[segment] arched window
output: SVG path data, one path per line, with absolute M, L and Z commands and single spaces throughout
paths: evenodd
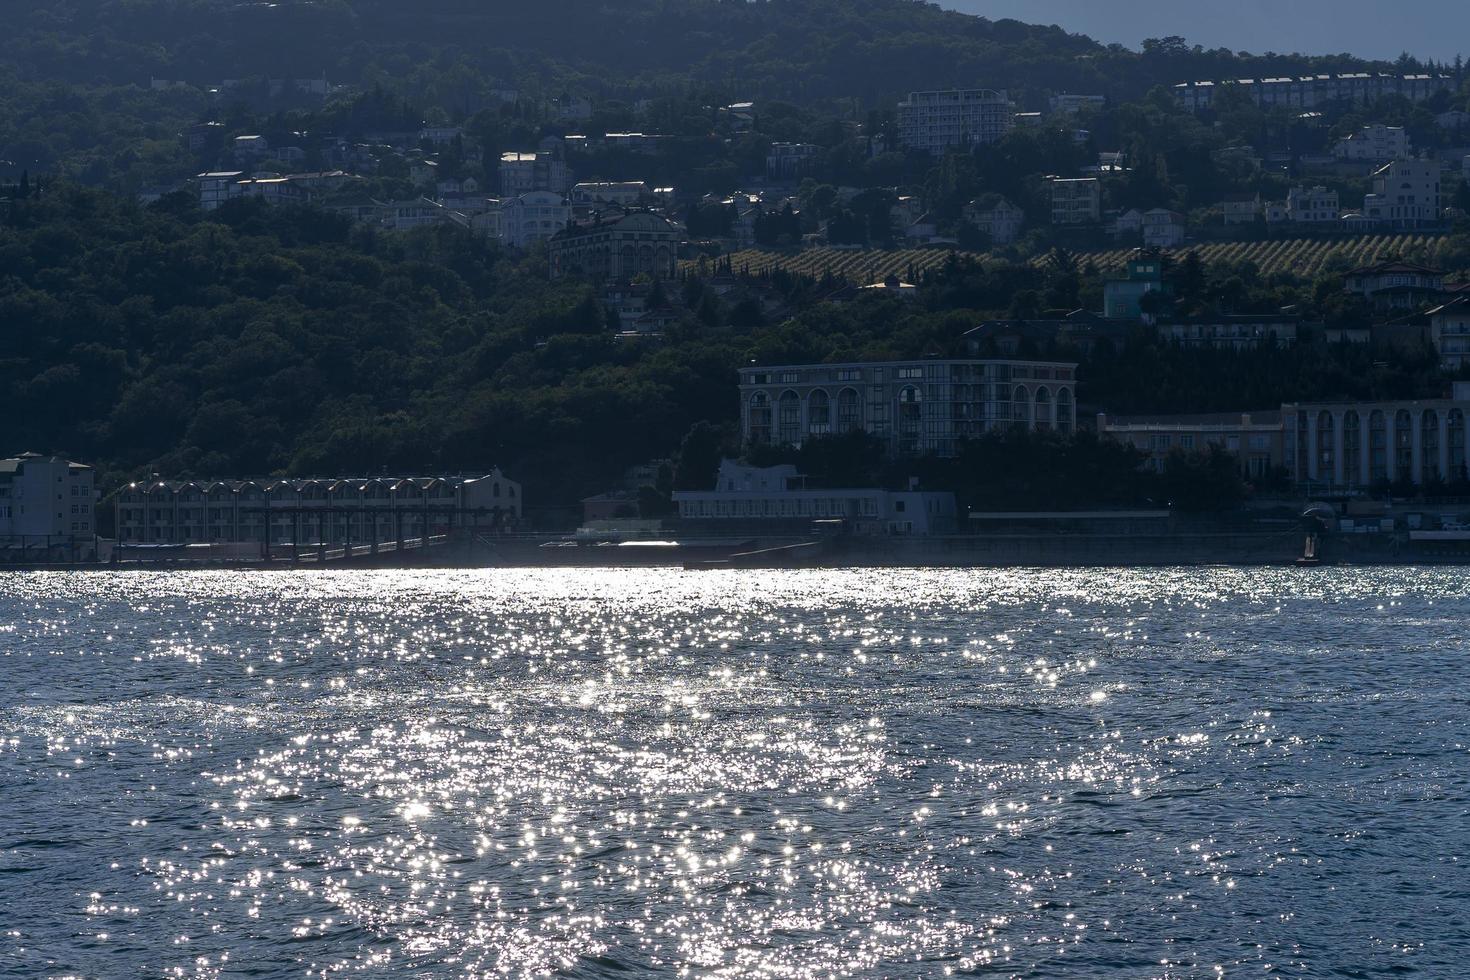
M 1394 471 L 1391 478 L 1395 480 L 1412 478 L 1413 416 L 1408 410 L 1400 410 L 1395 414 L 1393 448 L 1393 459 Z
M 1064 433 L 1071 433 L 1073 429 L 1073 407 L 1071 389 L 1063 387 L 1058 391 L 1056 402 L 1055 423 L 1058 431 Z
M 1038 386 L 1035 395 L 1035 421 L 1037 430 L 1049 430 L 1052 423 L 1052 416 L 1051 395 L 1049 389 L 1044 386 Z
M 781 395 L 778 404 L 778 442 L 783 445 L 798 445 L 801 440 L 801 407 L 800 398 L 796 392 L 788 390 Z
M 1019 423 L 1026 423 L 1030 421 L 1031 398 L 1027 389 L 1023 386 L 1016 386 L 1012 394 L 1013 414 L 1014 420 Z
M 900 391 L 898 401 L 898 423 L 899 451 L 905 453 L 916 453 L 919 448 L 919 438 L 921 429 L 922 409 L 922 393 L 916 386 L 907 386 Z
M 1361 420 L 1357 411 L 1350 410 L 1344 414 L 1343 425 L 1343 455 L 1344 459 L 1343 472 L 1345 483 L 1354 484 L 1360 482 L 1362 459 L 1362 437 Z
M 751 398 L 749 408 L 749 422 L 748 439 L 751 444 L 769 444 L 772 440 L 772 412 L 769 396 L 764 392 L 757 391 Z
M 1322 410 L 1318 416 L 1316 456 L 1318 463 L 1318 480 L 1333 481 L 1335 472 L 1335 420 L 1331 413 Z
M 1439 429 L 1439 417 L 1437 411 L 1430 409 L 1423 413 L 1421 423 L 1422 472 L 1423 479 L 1427 480 L 1434 476 L 1443 479 L 1446 475 L 1440 472 L 1439 450 L 1440 446 Z
M 832 430 L 830 397 L 825 390 L 818 389 L 811 392 L 808 397 L 808 432 L 814 435 L 821 435 L 830 434 Z
M 1389 448 L 1387 442 L 1386 418 L 1382 410 L 1375 410 L 1370 413 L 1369 422 L 1369 459 L 1370 477 L 1374 482 L 1391 479 Z
M 855 431 L 861 428 L 861 403 L 859 393 L 851 387 L 840 390 L 838 397 L 838 432 L 845 433 Z

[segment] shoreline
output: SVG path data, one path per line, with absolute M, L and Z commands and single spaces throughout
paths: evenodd
M 113 562 L 37 562 L 0 565 L 0 573 L 85 572 L 231 571 L 235 572 L 520 569 L 581 568 L 613 569 L 670 568 L 696 571 L 890 568 L 1015 569 L 1038 568 L 1189 568 L 1222 567 L 1255 568 L 1298 567 L 1302 552 L 1301 536 L 1186 535 L 1154 540 L 1125 540 L 1109 536 L 1062 539 L 1014 538 L 977 541 L 945 539 L 880 546 L 813 542 L 780 544 L 764 549 L 713 555 L 705 548 L 694 554 L 676 549 L 627 549 L 589 546 L 551 549 L 517 549 L 516 553 L 420 555 L 414 560 L 289 561 L 169 560 Z M 1421 567 L 1470 566 L 1470 548 L 1404 548 L 1395 541 L 1363 541 L 1338 536 L 1324 541 L 1315 567 Z

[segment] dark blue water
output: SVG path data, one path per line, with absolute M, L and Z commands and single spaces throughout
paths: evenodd
M 1054 572 L 899 571 L 700 573 L 661 571 L 0 575 L 0 975 L 113 977 L 542 975 L 1148 977 L 1460 977 L 1470 975 L 1470 602 L 1462 570 L 1219 570 Z

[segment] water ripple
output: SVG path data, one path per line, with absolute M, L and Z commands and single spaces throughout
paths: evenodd
M 1160 570 L 1137 571 L 860 571 L 826 572 L 528 571 L 4 575 L 0 583 L 0 888 L 0 976 L 326 977 L 346 974 L 787 977 L 982 975 L 1132 977 L 1462 975 L 1470 954 L 1470 772 L 1464 588 L 1457 570 Z

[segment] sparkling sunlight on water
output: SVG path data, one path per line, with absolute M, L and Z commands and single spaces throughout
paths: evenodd
M 0 976 L 572 975 L 1137 977 L 1463 975 L 1470 958 L 1470 730 L 1466 591 L 1461 570 L 1219 570 L 722 572 L 644 570 L 3 575 L 0 594 Z

